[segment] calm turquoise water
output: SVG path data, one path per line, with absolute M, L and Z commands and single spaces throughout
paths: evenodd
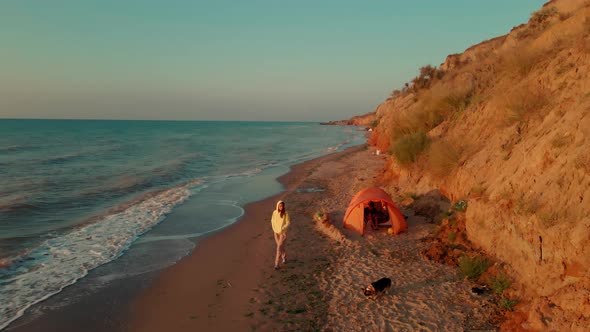
M 364 132 L 354 127 L 324 126 L 313 123 L 132 121 L 38 120 L 0 120 L 0 300 L 0 329 L 21 315 L 25 309 L 74 283 L 96 267 L 115 260 L 121 263 L 101 277 L 103 281 L 158 269 L 171 264 L 190 251 L 199 237 L 233 223 L 242 215 L 244 204 L 278 193 L 282 189 L 275 179 L 288 171 L 291 165 L 365 142 Z

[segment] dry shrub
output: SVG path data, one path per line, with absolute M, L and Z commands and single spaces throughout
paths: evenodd
M 505 70 L 510 74 L 516 74 L 522 77 L 526 76 L 531 73 L 535 66 L 539 61 L 542 57 L 544 53 L 540 50 L 526 45 L 516 49 L 512 49 L 503 54 L 501 59 L 504 64 Z
M 547 209 L 545 209 L 537 213 L 537 216 L 543 228 L 549 228 L 557 224 L 557 223 L 559 219 L 560 215 L 558 211 L 554 211 Z
M 468 90 L 460 91 L 455 90 L 450 93 L 444 98 L 444 102 L 456 113 L 459 113 L 463 111 L 471 104 L 472 98 L 472 90 L 466 91 Z
M 470 105 L 473 89 L 463 87 L 455 89 L 451 89 L 443 84 L 440 84 L 422 92 L 419 97 L 419 101 L 413 109 L 402 114 L 398 118 L 398 126 L 397 133 L 393 135 L 394 139 L 420 131 L 427 132 L 436 127 L 452 115 L 461 112 Z
M 422 89 L 429 88 L 434 81 L 443 77 L 444 72 L 434 66 L 428 65 L 420 68 L 420 75 L 416 77 L 412 80 L 412 89 L 416 92 Z
M 526 27 L 517 33 L 517 38 L 522 39 L 530 37 L 532 38 L 536 37 L 544 30 L 549 26 L 551 22 L 551 18 L 559 15 L 557 8 L 553 7 L 544 7 L 539 10 L 533 13 L 530 18 Z
M 429 146 L 428 161 L 429 170 L 436 176 L 443 177 L 449 174 L 457 167 L 461 154 L 458 148 L 446 141 L 435 141 Z
M 551 17 L 555 16 L 559 14 L 557 8 L 555 7 L 544 7 L 539 10 L 533 13 L 529 21 L 529 25 L 533 26 L 534 27 L 540 27 L 547 26 Z
M 419 123 L 422 130 L 427 131 L 436 127 L 440 124 L 445 120 L 446 116 L 442 108 L 424 108 L 419 110 L 419 111 L 415 113 L 415 120 Z
M 396 98 L 401 96 L 402 95 L 402 91 L 398 89 L 394 89 L 391 93 L 390 97 L 392 98 Z
M 567 144 L 571 142 L 571 137 L 568 135 L 558 133 L 552 138 L 551 143 L 551 144 L 554 148 L 558 148 L 566 146 Z
M 402 165 L 407 165 L 412 163 L 416 161 L 420 155 L 428 146 L 430 141 L 428 137 L 424 131 L 418 131 L 418 132 L 401 137 L 400 139 L 396 141 L 392 148 L 392 152 L 398 162 Z
M 393 114 L 389 123 L 392 128 L 391 137 L 391 145 L 395 145 L 395 141 L 405 136 L 410 135 L 422 129 L 422 127 L 419 119 L 414 112 L 410 109 L 411 110 L 404 110 L 400 112 Z
M 473 87 L 468 84 L 460 85 L 449 82 L 448 85 L 459 85 L 455 87 L 440 84 L 436 89 L 432 89 L 429 98 L 427 99 L 428 103 L 425 104 L 425 108 L 430 109 L 446 116 L 454 112 L 459 112 L 464 110 L 470 103 L 473 92 Z
M 522 192 L 516 200 L 514 213 L 515 211 L 518 215 L 527 216 L 538 213 L 542 207 L 543 203 L 538 195 L 534 195 L 527 197 Z
M 507 93 L 504 98 L 503 104 L 505 111 L 505 119 L 507 124 L 510 124 L 521 121 L 527 116 L 542 109 L 549 101 L 549 92 L 547 89 L 534 85 L 529 84 L 529 85 L 520 86 Z

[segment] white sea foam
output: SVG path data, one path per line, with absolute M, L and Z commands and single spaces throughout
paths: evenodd
M 103 217 L 90 224 L 85 225 L 70 232 L 46 241 L 30 253 L 29 257 L 34 258 L 11 272 L 11 277 L 3 280 L 0 291 L 0 329 L 4 328 L 13 321 L 22 315 L 27 308 L 59 292 L 65 287 L 74 283 L 79 279 L 85 276 L 90 270 L 115 259 L 140 235 L 144 233 L 164 219 L 165 215 L 191 195 L 190 187 L 200 183 L 193 182 L 188 184 L 160 192 L 154 195 L 146 196 L 146 200 L 140 200 L 125 209 Z
M 79 224 L 81 218 L 93 212 L 118 203 L 121 198 L 168 183 L 195 177 L 207 179 L 208 187 L 190 189 L 196 194 L 201 188 L 209 196 L 216 192 L 221 197 L 230 195 L 241 203 L 263 198 L 282 189 L 272 179 L 286 172 L 289 166 L 365 141 L 364 134 L 342 127 L 329 127 L 303 123 L 288 124 L 258 123 L 226 123 L 136 122 L 126 130 L 111 130 L 120 126 L 122 122 L 52 121 L 25 122 L 18 119 L 19 126 L 8 131 L 10 140 L 1 143 L 0 153 L 7 157 L 0 164 L 0 189 L 8 198 L 0 203 L 10 212 L 8 230 L 12 236 L 10 257 L 0 258 L 0 329 L 21 314 L 27 307 L 48 297 L 85 275 L 89 270 L 119 257 L 123 260 L 136 250 L 124 251 L 140 234 L 159 222 L 171 209 L 188 195 L 188 187 L 173 189 L 172 193 L 163 192 L 115 207 L 110 212 Z M 189 224 L 193 219 L 186 218 L 176 225 L 162 225 L 162 233 L 146 235 L 146 241 L 162 241 L 144 245 L 147 249 L 167 247 L 166 239 L 172 245 L 183 243 L 182 247 L 156 262 L 169 264 L 189 249 L 193 239 L 181 240 L 186 237 L 213 230 L 232 220 L 235 210 L 222 208 L 224 216 L 215 215 L 197 225 Z M 147 269 L 128 269 L 129 265 L 113 263 L 113 279 Z M 67 235 L 61 227 L 79 226 Z M 56 123 L 68 129 L 55 133 Z M 148 207 L 148 202 L 159 202 L 155 208 Z M 110 265 L 102 267 L 96 274 L 110 269 Z M 12 202 L 21 195 L 27 199 Z M 343 137 L 353 141 L 342 143 Z M 199 198 L 197 207 L 205 203 Z M 82 149 L 80 141 L 88 142 Z M 28 142 L 29 146 L 21 146 L 21 142 Z M 191 212 L 179 209 L 179 214 Z M 157 235 L 165 237 L 148 239 Z
M 239 209 L 239 214 L 234 217 L 227 219 L 224 223 L 220 223 L 217 227 L 212 228 L 202 232 L 188 233 L 165 235 L 148 235 L 141 238 L 137 243 L 144 243 L 161 241 L 176 240 L 182 240 L 201 237 L 220 230 L 235 222 L 244 215 L 245 211 L 241 206 L 239 206 L 237 201 L 231 200 L 226 200 L 220 199 L 213 201 L 219 205 L 228 205 Z

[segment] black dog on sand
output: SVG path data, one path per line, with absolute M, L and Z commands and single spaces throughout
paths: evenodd
M 391 287 L 391 279 L 387 278 L 382 278 L 370 284 L 370 285 L 365 288 L 363 288 L 364 295 L 370 298 L 374 298 L 373 297 L 377 298 L 380 296 Z

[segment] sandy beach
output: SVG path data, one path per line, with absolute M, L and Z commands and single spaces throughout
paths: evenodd
M 409 203 L 399 202 L 400 208 L 408 218 L 408 232 L 394 236 L 387 234 L 386 229 L 370 230 L 362 237 L 341 228 L 343 215 L 350 200 L 357 191 L 369 186 L 381 186 L 399 201 L 404 197 L 391 182 L 383 183 L 381 176 L 385 163 L 384 157 L 375 155 L 371 147 L 360 146 L 295 166 L 291 172 L 280 179 L 287 189 L 279 195 L 248 205 L 244 217 L 231 227 L 208 238 L 197 247 L 192 254 L 164 272 L 131 306 L 131 318 L 128 327 L 130 331 L 207 331 L 251 330 L 270 331 L 320 330 L 331 331 L 358 330 L 385 331 L 415 331 L 494 329 L 488 298 L 472 294 L 471 285 L 454 268 L 427 260 L 421 254 L 428 244 L 425 240 L 433 231 L 432 217 L 422 211 L 441 211 L 448 208 L 443 200 L 433 196 L 424 198 L 422 205 L 431 205 L 417 214 Z M 277 199 L 285 200 L 292 219 L 287 242 L 287 263 L 277 271 L 273 270 L 274 244 L 269 219 Z M 377 301 L 366 299 L 360 288 L 382 277 L 390 277 L 393 282 L 391 290 Z M 332 224 L 315 223 L 313 216 L 318 211 L 330 213 Z

